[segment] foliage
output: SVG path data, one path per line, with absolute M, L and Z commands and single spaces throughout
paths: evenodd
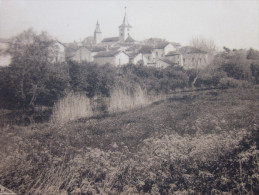
M 222 88 L 223 89 L 231 88 L 244 87 L 244 88 L 251 87 L 251 83 L 250 83 L 247 81 L 243 81 L 232 78 L 222 78 L 219 82 L 218 87 Z
M 194 36 L 190 42 L 190 45 L 194 47 L 203 51 L 205 51 L 209 53 L 212 53 L 216 51 L 216 46 L 213 40 L 205 38 L 206 37 L 200 36 L 196 36 L 195 38 Z

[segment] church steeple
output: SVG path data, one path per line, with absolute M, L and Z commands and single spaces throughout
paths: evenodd
M 94 32 L 94 36 L 95 44 L 96 44 L 100 43 L 102 39 L 102 33 L 100 29 L 100 25 L 98 21 L 97 20 L 96 27 Z
M 124 42 L 125 40 L 129 35 L 130 28 L 132 28 L 132 27 L 129 23 L 127 17 L 126 10 L 126 6 L 125 9 L 125 13 L 124 18 L 122 23 L 119 27 L 119 37 L 121 42 Z

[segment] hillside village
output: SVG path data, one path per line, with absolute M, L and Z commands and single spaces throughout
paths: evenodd
M 202 68 L 207 65 L 210 59 L 208 53 L 196 48 L 188 46 L 182 46 L 178 43 L 172 42 L 168 42 L 167 40 L 156 38 L 150 38 L 143 41 L 136 41 L 130 34 L 131 29 L 133 28 L 128 21 L 126 10 L 122 23 L 119 27 L 119 36 L 102 38 L 101 24 L 97 21 L 93 36 L 87 37 L 81 42 L 66 43 L 56 40 L 56 45 L 59 49 L 59 51 L 56 55 L 54 62 L 62 62 L 70 60 L 78 62 L 84 62 L 82 61 L 93 62 L 102 65 L 109 63 L 115 66 L 121 66 L 130 63 L 137 65 L 151 66 L 158 68 L 165 68 L 171 65 L 175 65 L 182 66 L 186 69 L 195 68 Z M 8 45 L 12 40 L 0 39 L 1 57 L 1 66 L 8 65 L 10 62 L 11 56 L 8 55 Z

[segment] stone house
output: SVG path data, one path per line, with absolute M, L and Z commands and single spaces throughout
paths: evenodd
M 175 51 L 170 52 L 163 58 L 170 61 L 176 65 L 182 66 L 186 69 L 197 68 L 204 68 L 209 62 L 208 53 L 206 52 L 193 47 L 187 46 L 185 47 L 183 47 Z
M 129 57 L 126 53 L 122 51 L 117 51 L 117 50 L 115 51 L 105 51 L 97 53 L 94 57 L 94 62 L 98 64 L 103 65 L 108 63 L 113 65 L 116 66 L 121 66 L 126 64 L 129 63 Z
M 67 61 L 68 60 L 72 60 L 77 62 L 81 62 L 85 61 L 90 62 L 92 61 L 92 58 L 91 51 L 87 48 L 83 46 L 80 47 L 74 50 L 72 49 L 74 51 L 70 51 L 70 55 L 66 56 Z
M 179 51 L 172 51 L 168 53 L 167 53 L 164 58 L 165 59 L 170 61 L 176 65 L 181 65 L 182 61 L 182 56 Z
M 179 49 L 179 53 L 181 54 L 180 61 L 180 65 L 184 67 L 185 69 L 196 68 L 204 68 L 209 63 L 208 58 L 208 53 L 206 52 L 193 47 L 187 46 Z

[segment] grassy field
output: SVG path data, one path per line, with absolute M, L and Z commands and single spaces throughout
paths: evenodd
M 0 134 L 0 184 L 20 194 L 124 194 L 255 194 L 259 192 L 258 147 L 258 130 L 259 90 L 255 88 L 245 89 L 214 90 L 190 92 L 181 92 L 173 94 L 168 99 L 140 108 L 128 111 L 88 118 L 84 118 L 61 125 L 46 123 L 38 124 L 25 127 L 14 126 L 2 128 Z

